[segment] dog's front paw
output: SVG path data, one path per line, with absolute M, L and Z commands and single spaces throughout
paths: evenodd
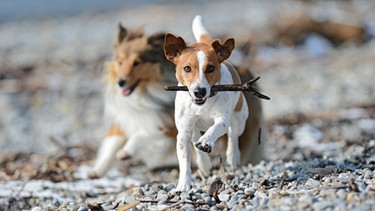
M 212 150 L 212 146 L 211 146 L 207 143 L 200 141 L 198 141 L 195 145 L 197 148 L 205 152 L 210 153 Z
M 93 179 L 98 179 L 100 176 L 97 174 L 98 173 L 93 170 L 92 170 L 88 172 L 87 173 L 88 178 Z
M 118 160 L 127 160 L 131 158 L 132 156 L 125 151 L 123 150 L 121 150 L 117 152 L 116 156 Z
M 181 184 L 179 183 L 176 188 L 172 190 L 172 194 L 179 194 L 183 192 L 187 192 L 191 189 L 191 185 L 187 184 Z

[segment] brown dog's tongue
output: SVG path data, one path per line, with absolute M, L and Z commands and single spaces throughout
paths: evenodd
M 129 96 L 131 94 L 132 90 L 128 88 L 126 88 L 122 90 L 123 95 L 125 96 Z

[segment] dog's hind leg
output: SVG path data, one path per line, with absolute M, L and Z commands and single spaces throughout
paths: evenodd
M 231 168 L 234 169 L 239 166 L 240 162 L 240 158 L 239 139 L 240 135 L 244 132 L 245 128 L 246 121 L 248 117 L 248 109 L 247 104 L 243 104 L 242 108 L 238 111 L 232 113 L 232 117 L 231 124 L 228 130 L 228 140 L 226 153 L 227 159 L 227 161 Z
M 234 132 L 232 127 L 229 127 L 228 132 L 228 139 L 226 153 L 227 162 L 230 166 L 232 170 L 239 166 L 240 162 L 240 153 L 238 141 L 239 135 L 235 130 Z

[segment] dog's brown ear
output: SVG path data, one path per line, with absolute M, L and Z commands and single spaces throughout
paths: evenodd
M 180 55 L 181 55 L 181 52 L 186 48 L 186 44 L 184 40 L 180 37 L 175 37 L 174 35 L 167 33 L 164 40 L 164 53 L 167 59 L 173 62 L 174 62 L 174 59 Z
M 231 53 L 233 50 L 235 46 L 235 42 L 233 38 L 230 38 L 225 41 L 223 45 L 219 40 L 217 40 L 213 41 L 211 45 L 213 49 L 214 49 L 219 59 L 219 62 L 222 62 L 230 57 Z
M 115 44 L 120 44 L 126 36 L 127 36 L 128 32 L 126 28 L 122 26 L 121 22 L 118 24 L 118 28 L 115 39 Z

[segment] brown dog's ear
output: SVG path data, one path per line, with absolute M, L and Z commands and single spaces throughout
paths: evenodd
M 127 29 L 125 27 L 124 28 L 120 22 L 118 25 L 118 28 L 115 39 L 115 44 L 120 44 L 127 35 L 128 33 Z
M 220 63 L 229 58 L 235 46 L 235 42 L 233 38 L 230 38 L 225 41 L 223 45 L 219 40 L 217 40 L 213 41 L 211 45 L 212 47 L 215 51 L 219 59 L 219 61 Z
M 174 35 L 167 33 L 164 40 L 164 52 L 167 59 L 173 62 L 175 58 L 179 56 L 184 49 L 186 48 L 186 44 L 184 40 L 180 37 L 175 37 Z

